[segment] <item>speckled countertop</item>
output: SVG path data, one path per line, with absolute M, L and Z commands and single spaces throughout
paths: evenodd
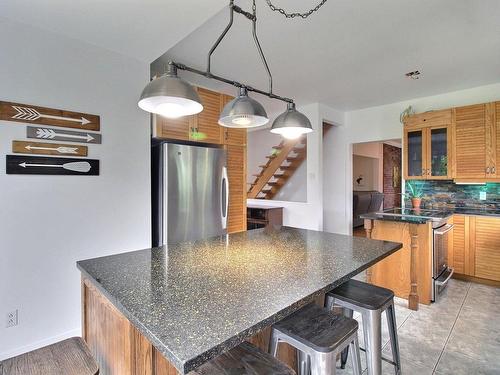
M 77 262 L 78 268 L 153 344 L 181 373 L 187 373 L 207 361 L 237 345 L 263 328 L 270 325 L 312 301 L 314 297 L 339 285 L 373 264 L 401 248 L 401 244 L 284 227 L 278 230 L 261 229 L 218 237 L 207 240 L 125 253 Z
M 429 212 L 439 213 L 438 217 L 445 219 L 455 214 L 475 216 L 485 216 L 500 217 L 500 210 L 494 209 L 485 209 L 462 207 L 447 207 L 439 210 L 433 209 L 435 210 L 422 209 L 422 214 L 425 215 Z M 405 222 L 417 224 L 424 224 L 432 220 L 430 217 L 419 217 L 406 215 L 402 216 L 385 215 L 379 212 L 373 212 L 359 215 L 360 218 L 365 219 L 379 220 L 390 221 Z
M 406 222 L 416 224 L 424 224 L 432 220 L 429 218 L 421 217 L 405 216 L 401 216 L 385 215 L 378 213 L 374 212 L 372 213 L 362 214 L 358 216 L 363 219 L 380 220 L 387 221 Z

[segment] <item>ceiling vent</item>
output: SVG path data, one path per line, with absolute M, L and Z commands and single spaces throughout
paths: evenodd
M 405 76 L 411 79 L 415 80 L 419 79 L 421 74 L 420 71 L 416 70 L 416 71 L 409 72 L 405 74 Z

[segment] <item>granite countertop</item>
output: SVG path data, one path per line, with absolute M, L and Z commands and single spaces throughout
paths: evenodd
M 360 214 L 360 218 L 364 219 L 379 220 L 387 221 L 404 222 L 416 224 L 425 224 L 433 219 L 424 217 L 402 216 L 386 215 L 380 213 L 372 212 L 374 213 Z
M 500 217 L 500 209 L 481 208 L 459 207 L 448 207 L 441 209 L 422 209 L 422 212 L 434 212 L 439 213 L 439 218 L 446 219 L 455 214 L 478 216 L 485 216 Z M 361 214 L 360 218 L 364 219 L 381 220 L 388 221 L 405 222 L 417 224 L 424 224 L 432 220 L 430 217 L 403 216 L 385 215 L 379 212 L 372 212 L 374 213 Z
M 328 291 L 401 248 L 401 244 L 329 233 L 282 227 L 278 230 L 262 229 L 216 237 L 206 240 L 137 251 L 81 261 L 77 265 L 84 277 L 88 278 L 183 375 L 242 342 L 262 329 L 282 319 L 311 301 L 317 296 Z
M 448 208 L 447 210 L 451 211 L 455 214 L 469 215 L 476 216 L 474 215 L 481 216 L 489 216 L 500 217 L 500 209 L 484 208 L 461 207 L 460 207 L 457 207 L 453 208 Z

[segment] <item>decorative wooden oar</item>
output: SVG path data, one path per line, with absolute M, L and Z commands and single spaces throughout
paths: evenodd
M 86 173 L 90 171 L 91 167 L 90 163 L 89 162 L 85 162 L 81 161 L 83 162 L 70 162 L 62 164 L 41 164 L 29 163 L 23 162 L 18 165 L 24 168 L 31 167 L 41 167 L 62 168 L 68 170 L 77 172 Z

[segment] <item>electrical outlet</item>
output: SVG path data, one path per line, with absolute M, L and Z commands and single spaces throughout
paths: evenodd
M 17 326 L 19 322 L 18 319 L 18 311 L 17 309 L 7 313 L 6 326 L 6 328 Z
M 486 200 L 487 198 L 486 193 L 485 191 L 481 191 L 479 195 L 479 199 L 482 200 Z

